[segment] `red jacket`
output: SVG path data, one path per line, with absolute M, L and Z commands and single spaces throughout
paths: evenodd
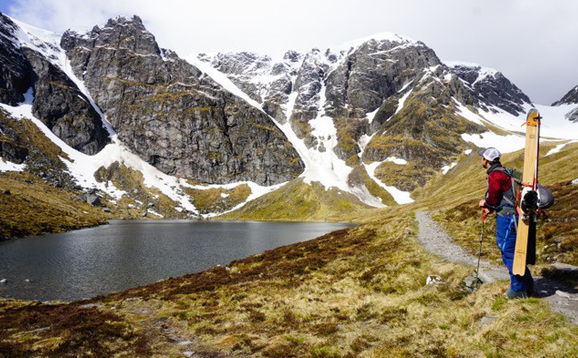
M 492 210 L 496 210 L 499 207 L 503 197 L 503 193 L 508 191 L 512 187 L 511 178 L 505 173 L 501 171 L 497 170 L 492 170 L 488 175 L 488 188 L 487 195 L 485 199 L 485 207 L 486 207 Z

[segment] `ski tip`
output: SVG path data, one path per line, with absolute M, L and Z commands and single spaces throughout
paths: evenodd
M 538 123 L 542 117 L 541 118 L 539 112 L 536 108 L 532 108 L 528 111 L 526 123 L 525 124 L 529 126 L 537 126 Z
M 528 119 L 532 117 L 539 117 L 539 112 L 536 108 L 532 108 L 528 111 L 527 116 Z

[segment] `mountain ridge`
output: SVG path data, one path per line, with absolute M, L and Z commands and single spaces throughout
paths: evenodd
M 60 144 L 73 160 L 64 164 L 82 190 L 100 189 L 100 196 L 109 196 L 111 206 L 130 205 L 140 208 L 142 216 L 150 212 L 141 202 L 158 200 L 151 191 L 160 190 L 167 205 L 159 217 L 194 215 L 211 217 L 230 210 L 288 183 L 321 184 L 329 197 L 333 187 L 353 195 L 369 208 L 411 202 L 411 192 L 422 186 L 445 167 L 450 167 L 463 152 L 507 138 L 513 151 L 522 145 L 516 138 L 519 124 L 531 104 L 529 98 L 498 71 L 490 71 L 479 65 L 445 63 L 424 43 L 391 33 L 384 33 L 323 51 L 314 49 L 306 53 L 288 51 L 279 62 L 268 56 L 248 52 L 180 57 L 172 51 L 160 48 L 139 17 L 119 16 L 83 34 L 68 30 L 61 36 L 2 17 L 0 31 L 16 32 L 20 38 L 2 44 L 13 57 L 3 57 L 1 83 L 5 83 L 9 94 L 1 98 L 3 108 L 17 116 L 37 117 L 46 127 L 48 137 L 55 135 L 67 143 Z M 194 202 L 201 204 L 202 191 L 230 191 L 247 184 L 250 189 L 245 201 L 212 205 L 218 211 L 196 210 Z M 15 147 L 3 144 L 2 158 L 15 159 L 14 165 L 26 165 L 26 156 L 15 157 Z M 126 170 L 143 173 L 140 184 L 107 179 L 119 177 Z M 572 105 L 555 108 L 557 116 Z M 551 137 L 567 134 L 568 130 L 557 130 Z M 75 149 L 90 156 L 75 155 Z M 30 102 L 23 102 L 26 92 Z M 31 111 L 22 108 L 32 104 Z M 87 163 L 81 167 L 75 161 Z

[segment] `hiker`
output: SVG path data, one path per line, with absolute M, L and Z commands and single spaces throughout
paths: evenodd
M 500 161 L 501 153 L 495 148 L 492 147 L 480 150 L 478 153 L 481 157 L 483 167 L 487 170 L 487 191 L 484 199 L 480 201 L 479 206 L 483 208 L 483 215 L 485 216 L 493 212 L 497 212 L 496 219 L 496 243 L 502 254 L 502 259 L 509 272 L 511 280 L 510 286 L 506 293 L 506 298 L 510 299 L 519 298 L 527 298 L 529 294 L 533 294 L 534 284 L 533 279 L 527 267 L 524 276 L 514 275 L 512 271 L 516 241 L 517 231 L 517 225 L 519 216 L 516 210 L 516 200 L 512 185 L 512 181 L 510 171 L 502 166 Z

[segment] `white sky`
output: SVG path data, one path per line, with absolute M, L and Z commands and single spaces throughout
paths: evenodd
M 117 15 L 139 15 L 147 27 L 156 37 L 161 47 L 173 49 L 182 57 L 190 54 L 249 50 L 277 56 L 288 49 L 304 52 L 316 47 L 322 49 L 380 32 L 390 31 L 422 41 L 435 50 L 441 59 L 473 62 L 498 69 L 517 85 L 536 103 L 548 104 L 560 98 L 578 83 L 578 70 L 576 64 L 578 57 L 578 0 L 364 0 L 190 0 L 1 0 L 0 10 L 26 23 L 58 32 L 71 28 L 85 31 Z

